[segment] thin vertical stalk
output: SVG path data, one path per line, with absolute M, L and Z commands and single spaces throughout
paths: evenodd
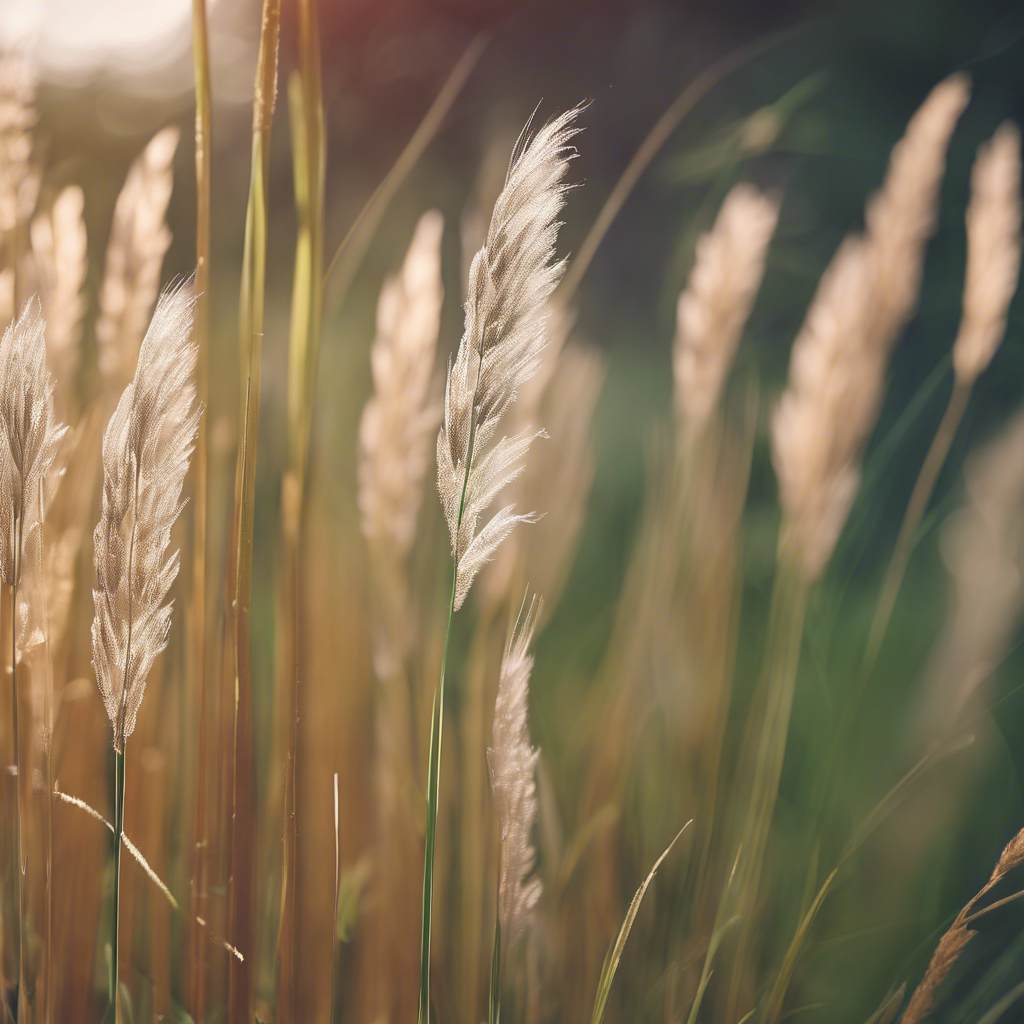
M 113 889 L 113 927 L 111 939 L 111 962 L 108 997 L 114 1024 L 120 1024 L 121 1016 L 119 1009 L 119 943 L 121 854 L 123 843 L 125 785 L 125 755 L 126 741 L 122 738 L 120 751 L 115 748 L 115 815 L 114 832 L 116 844 Z
M 453 558 L 451 590 L 439 680 L 433 701 L 427 783 L 427 806 L 421 927 L 420 990 L 418 1013 L 418 1024 L 429 1024 L 430 1018 L 429 986 L 430 982 L 430 948 L 432 913 L 433 869 L 439 789 L 439 775 L 443 720 L 444 686 L 456 597 L 458 576 L 458 558 Z M 475 445 L 477 412 L 474 400 L 467 447 L 465 469 L 456 528 L 453 536 L 458 537 L 465 507 L 465 502 Z M 479 383 L 480 363 L 478 363 L 477 378 Z
M 205 1016 L 206 1002 L 205 941 L 199 921 L 209 917 L 206 905 L 209 867 L 206 794 L 207 771 L 206 557 L 207 553 L 208 450 L 205 412 L 208 400 L 209 348 L 209 293 L 211 164 L 210 160 L 212 101 L 206 0 L 193 0 L 192 17 L 196 109 L 195 130 L 195 161 L 197 194 L 196 250 L 194 330 L 198 354 L 196 373 L 197 398 L 202 411 L 194 453 L 194 515 L 192 601 L 192 676 L 197 692 L 198 756 L 191 859 L 191 911 L 189 921 L 188 995 L 193 1019 L 201 1024 Z
M 24 904 L 24 862 L 22 806 L 23 788 L 23 778 L 20 754 L 19 702 L 17 680 L 17 622 L 18 580 L 21 569 L 21 549 L 23 516 L 18 516 L 13 523 L 15 560 L 11 596 L 12 717 L 13 743 L 13 757 L 16 784 L 15 788 L 16 820 L 14 843 L 18 905 L 17 925 L 18 933 L 18 1021 L 26 1020 L 26 980 L 24 946 L 25 911 Z
M 231 661 L 234 695 L 232 732 L 231 825 L 229 844 L 229 938 L 244 959 L 231 958 L 228 991 L 228 1024 L 249 1024 L 253 1018 L 252 959 L 255 949 L 255 906 L 254 749 L 249 624 L 251 592 L 256 459 L 259 418 L 267 240 L 267 179 L 269 175 L 269 139 L 276 95 L 280 0 L 264 0 L 255 87 L 250 191 L 247 208 L 239 321 L 242 374 L 241 404 L 242 430 L 236 465 L 235 502 L 232 525 L 232 545 L 227 576 Z
M 54 844 L 53 815 L 54 801 L 52 767 L 53 709 L 53 671 L 47 590 L 45 584 L 40 590 L 44 636 L 43 681 L 43 767 L 45 794 L 44 803 L 45 823 L 43 832 L 45 848 L 44 853 L 45 882 L 44 897 L 44 958 L 42 967 L 44 980 L 42 1016 L 45 1024 L 51 1024 L 53 1012 L 53 984 L 54 970 L 53 947 L 54 922 L 53 907 L 53 848 Z M 45 579 L 43 569 L 43 535 L 45 520 L 41 514 L 39 528 L 40 532 L 36 570 L 41 580 Z M 44 479 L 39 479 L 39 508 L 44 509 Z
M 865 652 L 862 675 L 869 675 L 876 659 L 910 560 L 917 532 L 967 407 L 974 382 L 957 377 L 955 381 L 948 403 L 920 470 L 908 503 L 882 585 Z
M 720 905 L 716 927 L 739 913 L 740 933 L 734 959 L 725 1017 L 734 1020 L 740 1016 L 739 1005 L 749 981 L 754 933 L 753 917 L 779 786 L 788 733 L 804 626 L 808 589 L 798 570 L 795 554 L 785 540 L 780 546 L 779 564 L 773 589 L 764 667 L 754 700 L 751 725 L 746 738 L 755 740 L 748 806 L 739 848 L 735 875 Z
M 278 1018 L 280 1024 L 291 1024 L 298 1019 L 298 948 L 300 932 L 297 926 L 297 787 L 298 721 L 300 710 L 300 626 L 302 537 L 314 390 L 322 321 L 323 289 L 325 148 L 318 27 L 314 0 L 301 0 L 298 6 L 299 71 L 289 81 L 295 197 L 298 220 L 289 345 L 288 410 L 288 456 L 281 493 L 282 566 L 280 571 L 277 658 L 277 697 L 278 771 L 283 784 L 281 903 L 278 942 L 279 973 Z
M 340 834 L 338 772 L 333 775 L 334 797 L 334 823 L 335 845 L 334 872 L 334 892 L 331 937 L 331 980 L 330 1013 L 327 1024 L 334 1024 L 337 1008 L 338 965 L 337 946 L 337 926 L 340 898 Z

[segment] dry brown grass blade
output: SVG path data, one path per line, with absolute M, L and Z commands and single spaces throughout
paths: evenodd
M 919 1024 L 928 1017 L 934 1005 L 939 989 L 948 976 L 960 955 L 975 933 L 969 926 L 975 905 L 1012 870 L 1024 861 L 1024 828 L 1006 846 L 996 864 L 988 881 L 961 910 L 941 939 L 932 957 L 924 976 L 912 995 L 909 1003 L 901 1019 L 901 1024 Z

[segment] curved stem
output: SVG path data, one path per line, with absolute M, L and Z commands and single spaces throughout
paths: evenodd
M 869 674 L 876 658 L 889 623 L 893 609 L 909 563 L 917 532 L 966 409 L 974 382 L 957 378 L 944 413 L 918 475 L 905 512 L 895 546 L 884 579 L 865 651 L 863 675 Z

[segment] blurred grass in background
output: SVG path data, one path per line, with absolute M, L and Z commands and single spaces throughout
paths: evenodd
M 460 252 L 459 217 L 476 202 L 489 207 L 505 173 L 500 161 L 538 100 L 542 118 L 589 98 L 574 179 L 559 251 L 575 252 L 619 175 L 650 127 L 687 83 L 718 56 L 756 39 L 764 48 L 714 89 L 672 135 L 610 229 L 578 291 L 579 332 L 604 351 L 608 370 L 594 425 L 595 477 L 579 549 L 565 592 L 537 644 L 530 722 L 564 823 L 575 823 L 584 788 L 583 763 L 603 728 L 593 691 L 635 538 L 659 436 L 669 419 L 675 302 L 692 263 L 694 244 L 734 182 L 748 179 L 783 196 L 779 226 L 726 400 L 734 410 L 756 388 L 758 420 L 742 548 L 742 631 L 736 654 L 737 704 L 742 708 L 762 659 L 779 515 L 766 431 L 767 416 L 783 384 L 790 346 L 820 275 L 844 233 L 862 222 L 864 199 L 881 181 L 891 148 L 930 87 L 956 69 L 972 74 L 972 100 L 953 137 L 917 313 L 895 353 L 884 407 L 865 462 L 865 482 L 826 578 L 812 596 L 775 829 L 774 861 L 789 866 L 766 914 L 770 949 L 784 949 L 809 898 L 803 864 L 830 870 L 852 831 L 911 764 L 906 737 L 921 679 L 949 608 L 949 587 L 939 552 L 940 525 L 963 498 L 962 471 L 968 452 L 997 431 L 1024 398 L 1024 296 L 1013 300 L 1005 342 L 977 388 L 939 483 L 892 622 L 832 783 L 836 797 L 810 841 L 801 817 L 813 810 L 830 743 L 850 700 L 879 584 L 914 478 L 945 405 L 950 350 L 959 319 L 969 176 L 976 149 L 1005 118 L 1024 123 L 1024 13 L 999 3 L 845 4 L 639 3 L 330 2 L 319 7 L 327 145 L 326 250 L 329 256 L 414 131 L 431 100 L 477 30 L 489 34 L 485 53 L 431 144 L 394 197 L 346 295 L 327 283 L 311 457 L 311 489 L 340 579 L 358 579 L 363 561 L 356 504 L 356 431 L 370 385 L 368 352 L 381 280 L 399 266 L 419 214 L 433 206 L 445 214 L 441 356 L 454 351 L 459 335 L 467 254 Z M 972 754 L 942 763 L 916 797 L 891 817 L 842 875 L 815 928 L 816 941 L 793 985 L 809 1020 L 865 1020 L 888 988 L 919 977 L 944 924 L 981 885 L 1004 842 L 1024 823 L 1024 663 L 1019 632 L 996 672 Z M 36 140 L 48 166 L 41 205 L 67 183 L 85 188 L 90 292 L 99 286 L 111 213 L 128 165 L 158 128 L 175 123 L 182 131 L 167 222 L 174 233 L 163 275 L 188 274 L 195 265 L 192 100 L 187 37 L 178 74 L 84 72 L 72 84 L 44 68 L 38 91 Z M 221 0 L 211 7 L 214 112 L 210 429 L 212 465 L 224 472 L 233 452 L 237 393 L 235 321 L 249 164 L 250 98 L 257 6 Z M 257 751 L 271 745 L 275 581 L 281 472 L 285 462 L 286 350 L 295 230 L 289 133 L 280 114 L 271 143 L 266 325 L 256 507 L 252 622 Z M 618 819 L 624 903 L 681 824 L 664 729 L 663 694 L 641 680 Z M 980 934 L 965 956 L 969 966 L 933 1019 L 974 1022 L 1010 986 L 1024 943 L 1019 903 L 979 919 Z M 624 960 L 615 1012 L 623 1019 L 654 1020 L 661 1012 L 665 917 L 646 906 Z M 446 575 L 441 544 L 418 556 L 413 575 L 439 615 Z M 351 640 L 342 660 L 320 659 L 344 689 L 347 674 L 366 674 L 366 645 Z M 324 716 L 350 715 L 346 736 L 371 729 L 368 707 L 342 698 Z M 213 476 L 211 536 L 223 537 L 230 514 L 230 493 Z M 281 82 L 293 67 L 295 12 L 285 5 Z M 343 863 L 358 865 L 368 837 L 355 831 L 342 837 Z M 457 620 L 452 664 L 465 666 L 473 627 Z M 670 860 L 647 899 L 663 908 L 673 901 Z M 442 528 L 430 478 L 421 529 L 433 536 Z M 454 716 L 467 698 L 466 672 L 456 668 L 449 689 Z M 348 750 L 339 755 L 353 790 L 366 760 Z M 272 787 L 267 757 L 259 759 L 261 793 Z M 97 341 L 88 325 L 83 346 L 90 365 Z M 367 808 L 355 805 L 344 817 L 357 823 Z M 588 1008 L 572 1007 L 563 1019 L 583 1019 Z M 326 765 L 316 793 L 330 791 Z M 366 1019 L 351 1005 L 341 1019 Z M 112 4 L 93 17 L 118 17 Z

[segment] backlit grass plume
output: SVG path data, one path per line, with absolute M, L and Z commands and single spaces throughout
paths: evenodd
M 488 752 L 492 788 L 501 837 L 498 907 L 502 941 L 509 950 L 524 932 L 541 892 L 541 880 L 530 877 L 535 864 L 535 853 L 530 837 L 538 809 L 534 774 L 539 753 L 531 744 L 528 722 L 529 686 L 533 663 L 530 648 L 541 602 L 535 598 L 522 608 L 502 660 L 493 721 L 493 745 Z
M 36 300 L 27 306 L 18 320 L 7 328 L 0 344 L 0 373 L 6 385 L 0 391 L 0 461 L 0 528 L 4 537 L 0 554 L 0 577 L 5 585 L 16 587 L 22 576 L 22 540 L 38 522 L 40 515 L 40 485 L 52 464 L 65 431 L 56 421 L 53 408 L 54 385 L 46 365 L 45 326 Z
M 573 152 L 569 144 L 577 130 L 572 126 L 578 112 L 575 108 L 544 126 L 529 141 L 524 133 L 517 145 L 506 183 L 495 205 L 485 243 L 470 266 L 465 331 L 447 381 L 444 422 L 437 441 L 438 484 L 456 565 L 455 610 L 461 605 L 479 569 L 518 523 L 535 519 L 534 513 L 516 513 L 513 504 L 502 508 L 479 530 L 478 522 L 499 491 L 522 471 L 522 460 L 539 431 L 531 428 L 491 444 L 502 416 L 515 399 L 517 389 L 535 373 L 545 341 L 546 304 L 563 272 L 565 263 L 552 261 L 565 190 L 563 179 Z
M 678 301 L 676 334 L 673 357 L 679 418 L 692 433 L 704 426 L 716 405 L 763 276 L 767 249 L 778 219 L 780 202 L 748 184 L 742 183 L 734 187 L 726 197 L 711 229 L 698 240 L 694 265 L 687 284 Z
M 190 340 L 194 299 L 189 284 L 167 291 L 160 299 L 143 342 L 134 379 L 124 390 L 104 434 L 103 447 L 104 477 L 101 516 L 94 533 L 95 615 L 92 630 L 93 660 L 100 691 L 113 728 L 115 750 L 122 754 L 126 738 L 132 733 L 150 667 L 167 642 L 172 608 L 166 597 L 179 569 L 179 553 L 169 553 L 171 528 L 182 507 L 181 492 L 197 431 L 199 414 L 195 398 L 196 347 Z

